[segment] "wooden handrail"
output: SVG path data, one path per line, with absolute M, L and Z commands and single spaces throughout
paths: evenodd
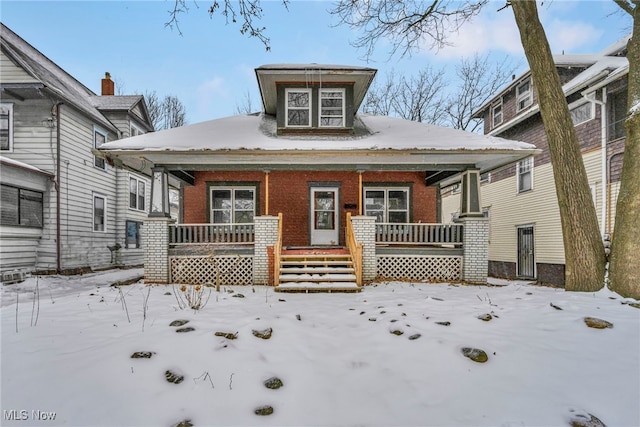
M 282 240 L 282 232 L 283 224 L 282 217 L 283 217 L 282 213 L 278 213 L 278 225 L 277 238 L 273 248 L 273 256 L 274 264 L 273 268 L 274 276 L 274 286 L 279 286 L 279 279 L 281 264 Z
M 357 241 L 353 227 L 351 216 L 351 212 L 347 212 L 346 223 L 346 234 L 345 239 L 353 262 L 356 278 L 356 283 L 358 286 L 362 286 L 362 266 L 363 248 L 361 243 Z

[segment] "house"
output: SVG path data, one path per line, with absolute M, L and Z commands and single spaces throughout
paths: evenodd
M 541 154 L 488 172 L 483 176 L 481 192 L 483 212 L 490 218 L 489 274 L 496 277 L 529 279 L 560 286 L 564 285 L 564 251 L 560 218 L 548 146 L 530 73 L 525 72 L 475 112 L 475 117 L 484 119 L 484 135 L 527 141 L 542 150 Z M 612 234 L 625 140 L 624 120 L 626 116 L 628 65 L 626 57 L 627 37 L 598 53 L 587 55 L 553 55 L 577 134 L 603 238 Z M 446 222 L 458 212 L 459 189 L 449 181 L 442 192 L 442 221 Z
M 143 261 L 142 225 L 147 215 L 151 182 L 148 176 L 130 169 L 113 167 L 97 148 L 109 141 L 153 131 L 143 96 L 114 96 L 114 83 L 107 72 L 101 82 L 102 94 L 97 95 L 4 25 L 0 24 L 0 168 L 1 200 L 0 231 L 1 271 L 8 278 L 28 272 L 76 272 L 119 266 L 141 265 Z
M 262 113 L 223 118 L 105 143 L 101 148 L 113 162 L 152 174 L 151 209 L 145 224 L 148 235 L 145 263 L 145 281 L 155 283 L 196 283 L 275 284 L 278 290 L 358 290 L 361 283 L 380 278 L 406 278 L 422 280 L 461 280 L 486 283 L 486 222 L 478 205 L 479 174 L 537 153 L 534 145 L 387 117 L 356 114 L 377 71 L 366 67 L 311 64 L 277 64 L 259 66 L 255 71 L 263 106 Z M 462 173 L 465 195 L 459 225 L 437 224 L 440 180 Z M 166 216 L 167 183 L 170 176 L 181 180 L 182 211 L 178 225 Z

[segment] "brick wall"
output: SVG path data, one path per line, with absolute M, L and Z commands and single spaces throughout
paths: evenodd
M 269 173 L 270 198 L 268 215 L 276 215 L 283 212 L 283 244 L 291 246 L 304 246 L 310 243 L 309 229 L 310 225 L 309 210 L 310 184 L 323 183 L 340 187 L 340 244 L 344 244 L 344 231 L 347 211 L 357 216 L 357 208 L 348 208 L 344 205 L 358 206 L 358 173 L 341 171 L 274 171 Z M 240 184 L 244 182 L 258 183 L 258 215 L 265 215 L 266 202 L 265 173 L 258 171 L 204 171 L 195 173 L 195 185 L 184 189 L 184 223 L 208 223 L 208 200 L 207 193 L 208 183 L 219 182 Z M 396 183 L 412 186 L 412 222 L 437 222 L 436 195 L 436 187 L 425 187 L 424 180 L 425 176 L 423 172 L 365 172 L 362 176 L 364 185 L 370 185 Z
M 353 230 L 357 241 L 362 244 L 363 249 L 362 276 L 363 281 L 371 281 L 375 279 L 377 274 L 376 243 L 375 240 L 375 217 L 359 216 L 353 216 L 352 218 Z
M 462 274 L 462 280 L 471 283 L 486 283 L 488 274 L 488 251 L 489 229 L 489 222 L 488 218 L 482 218 L 470 217 L 460 219 L 464 226 L 464 244 L 463 249 L 464 253 Z
M 264 285 L 269 283 L 269 267 L 273 268 L 273 257 L 270 263 L 269 256 L 269 247 L 271 247 L 271 253 L 273 253 L 273 247 L 277 239 L 278 231 L 278 216 L 260 216 L 255 218 L 255 236 L 254 253 L 253 276 L 253 283 L 256 285 Z
M 156 283 L 165 284 L 169 282 L 169 225 L 175 221 L 170 218 L 159 217 L 157 218 L 149 217 L 144 222 L 145 233 L 144 256 L 144 279 L 145 283 Z

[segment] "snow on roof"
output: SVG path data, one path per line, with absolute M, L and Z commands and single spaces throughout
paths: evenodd
M 267 64 L 257 67 L 256 70 L 346 70 L 369 71 L 375 71 L 375 69 L 361 66 L 341 65 L 329 64 L 307 63 L 282 63 L 278 64 Z
M 563 86 L 563 90 L 565 94 L 573 93 L 575 89 L 578 89 L 586 85 L 590 80 L 604 72 L 615 71 L 628 66 L 628 60 L 624 57 L 614 57 L 606 56 L 601 58 L 591 66 L 576 76 L 564 85 Z
M 32 171 L 45 175 L 50 176 L 54 175 L 49 172 L 45 171 L 29 164 L 19 161 L 0 155 L 0 163 L 7 166 L 11 166 Z
M 101 110 L 129 110 L 135 106 L 143 97 L 142 95 L 126 95 L 124 96 L 118 95 L 114 96 L 92 96 L 90 100 L 93 105 L 97 108 Z
M 179 152 L 199 150 L 206 151 L 258 150 L 290 151 L 294 150 L 315 151 L 386 150 L 486 150 L 492 149 L 511 150 L 521 150 L 536 149 L 533 145 L 523 142 L 494 137 L 391 117 L 366 115 L 358 116 L 353 136 L 276 136 L 276 126 L 274 117 L 266 115 L 239 115 L 230 117 L 203 122 L 110 142 L 103 145 L 102 150 L 119 150 L 172 151 Z

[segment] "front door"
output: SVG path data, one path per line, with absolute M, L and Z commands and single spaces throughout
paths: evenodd
M 335 187 L 311 187 L 310 217 L 311 223 L 311 245 L 339 245 L 338 202 L 339 189 Z
M 535 277 L 534 241 L 534 226 L 523 226 L 517 228 L 518 261 L 517 266 L 517 273 L 518 277 L 531 279 Z

